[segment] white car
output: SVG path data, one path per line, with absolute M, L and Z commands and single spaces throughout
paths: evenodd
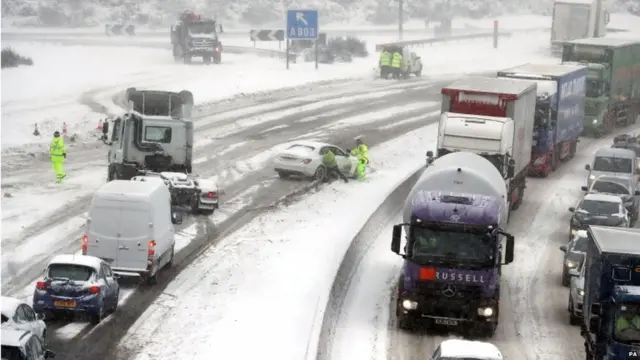
M 6 328 L 3 327 L 0 334 L 2 353 L 2 360 L 43 360 L 57 357 L 55 353 L 45 348 L 44 344 L 39 337 L 29 331 Z
M 442 342 L 435 351 L 430 359 L 433 360 L 454 360 L 458 359 L 463 360 L 504 360 L 503 356 L 498 348 L 493 344 L 486 342 L 455 339 L 450 339 Z
M 568 310 L 570 314 L 570 325 L 579 325 L 582 318 L 583 310 L 584 293 L 585 275 L 585 270 L 584 261 L 581 261 L 579 268 L 569 270 L 569 275 L 571 276 L 570 285 L 570 289 L 568 306 Z
M 309 177 L 315 180 L 320 180 L 324 178 L 326 173 L 326 169 L 322 162 L 323 155 L 330 149 L 334 152 L 337 164 L 345 176 L 350 177 L 354 177 L 358 161 L 356 157 L 351 155 L 346 151 L 334 145 L 326 143 L 307 141 L 301 141 L 292 144 L 286 149 L 275 155 L 273 162 L 274 171 L 282 178 L 286 178 L 290 176 Z
M 43 320 L 44 318 L 42 314 L 38 314 L 27 304 L 19 299 L 2 296 L 1 301 L 0 310 L 2 319 L 2 328 L 8 327 L 24 331 L 29 331 L 41 338 L 43 343 L 46 343 L 46 334 L 47 326 Z

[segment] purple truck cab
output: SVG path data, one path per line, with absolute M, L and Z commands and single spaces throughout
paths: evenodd
M 513 262 L 514 248 L 514 238 L 500 229 L 504 201 L 491 196 L 449 192 L 424 191 L 414 194 L 407 206 L 410 206 L 410 221 L 394 226 L 393 233 L 392 250 L 403 257 L 404 263 L 398 286 L 396 314 L 399 328 L 410 328 L 420 320 L 437 325 L 452 326 L 462 325 L 465 329 L 473 329 L 484 335 L 493 335 L 497 326 L 499 313 L 500 284 L 501 266 Z M 403 227 L 405 229 L 406 243 L 402 253 L 400 247 Z M 506 247 L 502 247 L 502 237 L 506 237 Z M 505 259 L 502 263 L 503 252 Z

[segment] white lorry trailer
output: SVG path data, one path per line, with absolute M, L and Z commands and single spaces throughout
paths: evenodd
M 193 95 L 188 91 L 179 92 L 138 90 L 131 88 L 126 90 L 125 99 L 129 107 L 125 115 L 113 119 L 111 133 L 109 138 L 109 121 L 103 125 L 103 139 L 110 148 L 108 154 L 108 182 L 117 179 L 139 181 L 147 177 L 160 177 L 170 190 L 173 206 L 183 207 L 186 211 L 211 213 L 218 208 L 220 191 L 215 183 L 192 176 L 192 154 L 194 138 L 191 111 L 193 104 Z
M 523 200 L 529 166 L 531 158 L 536 100 L 537 84 L 531 81 L 500 78 L 466 77 L 442 89 L 442 107 L 438 133 L 437 158 L 453 152 L 463 151 L 475 153 L 490 161 L 498 170 L 507 186 L 509 208 L 514 211 L 520 206 Z
M 553 11 L 551 35 L 551 52 L 555 55 L 562 55 L 563 44 L 568 41 L 585 38 L 596 37 L 604 37 L 606 34 L 606 26 L 610 18 L 609 14 L 605 8 L 604 0 L 555 0 L 553 6 Z
M 501 266 L 511 263 L 514 257 L 514 237 L 504 232 L 509 212 L 508 196 L 502 173 L 488 160 L 477 154 L 466 152 L 454 152 L 439 157 L 429 165 L 412 189 L 405 202 L 403 214 L 403 223 L 394 226 L 391 250 L 405 259 L 399 282 L 396 312 L 398 326 L 402 328 L 411 327 L 418 322 L 425 321 L 437 326 L 462 327 L 467 330 L 473 330 L 484 336 L 492 336 L 496 329 L 499 316 Z M 405 254 L 400 253 L 403 227 L 406 235 Z

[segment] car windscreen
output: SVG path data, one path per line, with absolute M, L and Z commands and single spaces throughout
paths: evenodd
M 47 276 L 50 278 L 63 278 L 68 279 L 74 281 L 88 281 L 94 273 L 93 269 L 86 266 L 73 264 L 51 264 L 48 268 Z
M 4 359 L 9 360 L 27 360 L 23 355 L 19 348 L 18 347 L 1 345 L 1 358 L 4 360 Z
M 608 215 L 615 214 L 619 213 L 619 204 L 614 202 L 603 201 L 589 200 L 583 200 L 579 208 L 583 212 L 593 215 Z
M 595 171 L 609 172 L 628 173 L 633 173 L 632 160 L 628 158 L 610 157 L 606 157 L 603 156 L 595 158 L 593 169 Z
M 603 193 L 607 193 L 625 195 L 629 195 L 630 193 L 628 189 L 624 186 L 620 184 L 614 182 L 606 181 L 596 181 L 592 186 L 591 190 Z

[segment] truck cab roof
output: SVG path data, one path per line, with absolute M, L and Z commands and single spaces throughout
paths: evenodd
M 471 76 L 473 77 L 466 77 L 455 82 L 446 87 L 442 88 L 442 94 L 452 95 L 461 92 L 481 94 L 509 95 L 513 95 L 511 100 L 515 100 L 522 94 L 530 90 L 531 88 L 536 86 L 535 82 L 526 81 L 506 78 L 493 77 L 495 78 Z
M 533 80 L 550 80 L 546 77 L 560 77 L 581 69 L 586 69 L 586 66 L 577 64 L 538 64 L 528 63 L 519 66 L 504 70 L 499 72 L 500 76 L 519 75 L 531 75 Z
M 599 46 L 608 47 L 620 47 L 638 44 L 640 44 L 640 40 L 634 39 L 624 38 L 602 37 L 598 37 L 596 38 L 588 38 L 573 40 L 565 43 L 570 44 L 579 44 Z
M 640 255 L 640 229 L 634 228 L 607 227 L 599 226 L 590 226 L 590 230 L 593 236 L 595 245 L 599 248 L 600 252 L 636 255 Z

